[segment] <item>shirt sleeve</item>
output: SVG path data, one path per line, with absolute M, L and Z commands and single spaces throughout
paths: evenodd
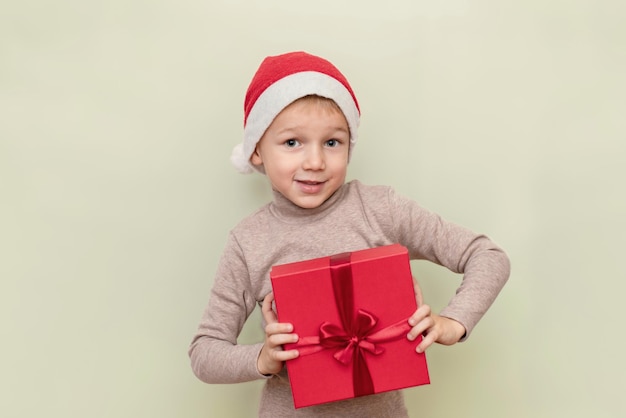
M 208 304 L 205 309 L 196 334 L 193 339 L 188 351 L 193 372 L 201 380 L 207 383 L 237 383 L 266 378 L 257 370 L 257 359 L 263 344 L 239 345 L 237 339 L 247 319 L 254 310 L 256 303 L 242 250 L 232 232 L 219 262 Z
M 509 278 L 510 272 L 510 261 L 505 252 L 489 238 L 485 235 L 476 233 L 466 228 L 445 220 L 440 216 L 422 207 L 415 202 L 396 193 L 393 189 L 389 189 L 389 203 L 393 221 L 394 234 L 398 237 L 398 242 L 407 247 L 412 259 L 425 259 L 443 266 L 454 272 L 463 274 L 462 281 L 454 296 L 440 314 L 460 322 L 467 330 L 462 340 L 467 339 L 475 326 L 492 304 Z

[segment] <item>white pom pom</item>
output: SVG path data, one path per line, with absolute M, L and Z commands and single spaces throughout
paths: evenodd
M 243 148 L 243 144 L 239 144 L 234 147 L 230 158 L 231 162 L 235 167 L 237 171 L 243 174 L 249 174 L 253 172 L 253 169 L 250 163 L 248 158 L 244 155 Z

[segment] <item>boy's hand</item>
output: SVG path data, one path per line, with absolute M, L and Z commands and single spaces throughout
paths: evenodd
M 266 324 L 265 329 L 265 341 L 261 351 L 257 360 L 257 368 L 260 373 L 266 375 L 275 374 L 281 371 L 285 361 L 296 358 L 299 354 L 297 350 L 290 350 L 284 351 L 282 345 L 288 343 L 294 343 L 298 341 L 298 336 L 292 332 L 293 328 L 292 324 L 286 323 L 279 323 L 275 314 L 272 308 L 272 303 L 274 299 L 273 293 L 269 293 L 264 299 L 262 305 L 262 314 Z
M 428 347 L 434 343 L 446 345 L 452 345 L 458 342 L 462 338 L 465 333 L 465 329 L 462 324 L 452 319 L 434 314 L 433 314 L 429 305 L 421 305 L 409 319 L 408 321 L 412 328 L 407 337 L 410 341 L 414 341 L 420 334 L 423 335 L 423 339 L 416 348 L 417 353 L 423 353 Z

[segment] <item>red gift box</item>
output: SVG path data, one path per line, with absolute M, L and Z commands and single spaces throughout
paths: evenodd
M 405 337 L 410 329 L 407 320 L 417 309 L 407 248 L 398 244 L 292 263 L 274 266 L 270 274 L 279 322 L 292 323 L 300 338 L 298 343 L 284 345 L 286 349 L 299 349 L 300 357 L 286 362 L 296 408 L 426 384 L 429 380 L 425 355 L 416 353 L 415 348 L 420 340 L 410 341 Z

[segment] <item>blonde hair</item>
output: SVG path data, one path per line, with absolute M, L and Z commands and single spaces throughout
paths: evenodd
M 313 94 L 312 95 L 308 95 L 301 97 L 290 104 L 288 107 L 295 103 L 304 102 L 317 105 L 324 109 L 335 111 L 340 113 L 343 115 L 342 111 L 338 104 L 332 99 L 317 95 Z

